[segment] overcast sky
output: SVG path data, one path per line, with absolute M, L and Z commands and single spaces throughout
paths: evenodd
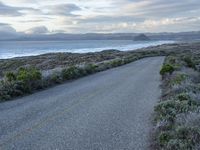
M 15 33 L 13 32 L 21 32 L 30 34 L 45 33 L 55 33 L 59 32 L 66 33 L 89 33 L 93 32 L 100 33 L 132 32 L 170 32 L 193 31 L 200 30 L 200 0 L 0 0 L 0 31 Z

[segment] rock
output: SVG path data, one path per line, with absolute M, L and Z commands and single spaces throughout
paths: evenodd
M 144 34 L 140 34 L 134 37 L 134 41 L 149 41 L 151 39 Z

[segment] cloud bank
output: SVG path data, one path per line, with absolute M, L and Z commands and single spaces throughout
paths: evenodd
M 93 0 L 47 0 L 43 1 L 39 0 L 1 0 L 0 5 L 0 29 L 10 33 L 21 32 L 29 34 L 47 34 L 59 32 L 70 33 L 88 33 L 95 32 L 100 33 L 133 32 L 177 32 L 199 30 L 200 16 L 200 0 L 170 0 L 166 1 L 162 0 L 103 0 L 99 1 Z

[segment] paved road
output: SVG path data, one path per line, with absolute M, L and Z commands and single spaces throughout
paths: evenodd
M 164 59 L 163 57 L 155 57 L 153 58 L 146 58 L 121 67 L 116 68 L 99 73 L 68 83 L 25 97 L 21 98 L 17 100 L 4 103 L 0 103 L 0 149 L 5 150 L 90 150 L 143 150 L 148 149 L 149 140 L 148 136 L 151 129 L 151 115 L 153 111 L 153 107 L 156 103 L 160 94 L 159 83 L 160 81 L 159 70 Z

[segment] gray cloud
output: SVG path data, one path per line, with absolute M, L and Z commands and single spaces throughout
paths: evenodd
M 17 33 L 15 29 L 8 24 L 6 23 L 0 23 L 0 33 L 1 37 L 0 35 L 0 40 L 12 39 L 17 37 L 21 35 L 20 33 Z
M 131 2 L 127 4 L 124 8 L 124 11 L 127 11 L 126 10 L 133 15 L 138 16 L 143 16 L 155 18 L 164 17 L 173 17 L 181 15 L 188 15 L 194 10 L 200 10 L 200 1 L 198 0 L 169 0 L 165 1 L 161 0 L 150 0 L 152 1 L 142 0 L 144 1 L 135 2 Z
M 5 19 L 7 16 L 19 16 L 13 21 L 4 19 L 2 22 L 8 21 L 14 28 L 15 26 L 17 30 L 22 31 L 19 24 L 21 23 L 27 32 L 34 34 L 45 33 L 49 33 L 48 28 L 52 31 L 71 32 L 116 32 L 127 32 L 144 31 L 148 32 L 155 31 L 175 31 L 194 30 L 198 30 L 200 13 L 200 0 L 128 0 L 103 0 L 99 1 L 91 0 L 67 0 L 67 2 L 62 0 L 49 0 L 45 1 L 35 0 L 19 0 L 19 2 L 15 0 L 3 0 L 4 3 L 0 2 L 0 18 L 2 15 Z M 24 3 L 23 7 L 18 7 Z M 32 29 L 28 30 L 26 29 L 33 27 Z M 8 4 L 12 4 L 14 5 L 10 6 Z
M 47 14 L 51 15 L 55 15 L 68 16 L 77 16 L 73 14 L 74 11 L 78 11 L 82 9 L 81 8 L 74 4 L 60 4 L 62 5 L 49 6 L 47 7 L 49 11 Z
M 0 32 L 11 33 L 16 33 L 16 31 L 12 26 L 11 28 L 10 24 L 4 23 L 0 23 Z
M 101 16 L 89 17 L 91 18 L 78 19 L 76 20 L 80 23 L 114 23 L 125 22 L 129 23 L 127 22 L 141 22 L 145 20 L 143 17 L 137 17 L 129 15 L 119 16 L 111 16 L 99 15 Z
M 3 16 L 18 16 L 22 15 L 19 11 L 20 9 L 16 7 L 14 7 L 8 6 L 4 4 L 1 2 L 0 3 L 0 15 Z
M 7 5 L 3 4 L 5 3 L 0 2 L 0 16 L 21 16 L 26 14 L 27 12 L 38 13 L 41 11 L 38 9 L 27 7 L 15 7 Z

